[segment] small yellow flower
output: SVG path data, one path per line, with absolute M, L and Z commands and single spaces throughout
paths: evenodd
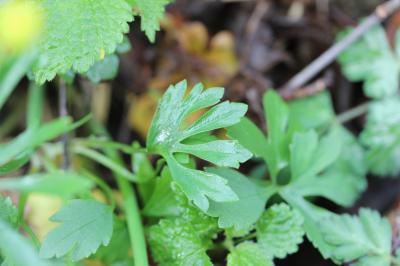
M 100 60 L 104 60 L 106 54 L 104 48 L 101 48 L 100 51 Z
M 40 33 L 43 25 L 43 15 L 40 6 L 36 3 L 32 1 L 7 1 L 0 5 L 0 48 L 14 52 L 18 52 L 28 47 Z

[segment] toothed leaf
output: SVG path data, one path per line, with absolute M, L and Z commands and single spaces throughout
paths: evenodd
M 118 43 L 123 42 L 123 34 L 129 31 L 128 22 L 132 21 L 133 18 L 130 6 L 123 0 L 70 0 L 66 1 L 60 0 L 43 0 L 42 3 L 46 26 L 39 45 L 40 60 L 33 70 L 34 79 L 39 83 L 52 80 L 56 74 L 62 74 L 66 73 L 70 70 L 80 73 L 86 72 L 97 61 L 114 52 Z
M 113 226 L 113 218 L 112 211 L 110 207 L 94 200 L 73 200 L 50 218 L 51 221 L 61 223 L 61 224 L 46 235 L 40 250 L 40 255 L 44 258 L 61 257 L 66 255 L 71 251 L 71 259 L 75 262 L 87 257 L 96 252 L 100 245 L 108 245 L 112 236 Z
M 284 258 L 289 254 L 296 252 L 298 249 L 298 245 L 303 242 L 303 237 L 304 233 L 303 226 L 303 218 L 300 213 L 296 210 L 291 209 L 288 205 L 281 203 L 272 206 L 265 211 L 259 220 L 256 225 L 257 240 L 263 249 L 268 255 L 271 258 L 275 257 L 280 258 Z

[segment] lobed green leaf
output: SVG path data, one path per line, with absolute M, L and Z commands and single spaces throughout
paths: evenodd
M 100 245 L 108 245 L 112 236 L 113 226 L 113 218 L 112 211 L 110 207 L 94 200 L 73 200 L 50 218 L 50 221 L 62 223 L 46 235 L 40 250 L 40 256 L 44 258 L 50 258 L 54 257 L 58 258 L 70 254 L 72 261 L 78 261 L 96 252 Z

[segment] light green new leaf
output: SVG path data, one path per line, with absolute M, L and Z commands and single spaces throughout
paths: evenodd
M 34 174 L 21 177 L 5 178 L 0 178 L 0 191 L 5 190 L 22 192 L 26 193 L 33 192 L 43 193 L 61 196 L 62 197 L 67 198 L 78 193 L 87 191 L 94 185 L 91 181 L 75 173 L 71 172 L 64 172 L 60 171 L 60 172 L 38 174 Z
M 321 177 L 317 177 L 315 181 L 309 183 L 314 185 L 308 185 L 309 193 L 312 189 L 314 191 L 307 195 L 312 196 L 320 195 L 338 204 L 347 207 L 351 206 L 360 195 L 367 187 L 365 158 L 363 149 L 351 133 L 343 127 L 338 127 L 337 129 L 343 144 L 340 155 L 334 163 L 326 169 Z M 302 194 L 306 196 L 307 192 Z
M 357 262 L 350 265 L 372 265 L 387 266 L 391 265 L 391 249 L 392 233 L 390 224 L 388 220 L 382 217 L 375 211 L 367 209 L 360 209 L 359 216 L 339 215 L 334 214 L 320 221 L 320 229 L 325 240 L 334 247 L 332 251 L 332 259 L 340 263 Z
M 5 241 L 0 241 L 0 250 L 2 255 L 6 260 L 7 264 L 5 265 L 20 266 L 32 265 L 39 266 L 50 266 L 50 263 L 47 263 L 39 258 L 39 256 L 35 250 L 30 244 L 26 238 L 25 238 L 13 229 L 5 222 L 0 218 L 0 234 Z
M 187 85 L 185 80 L 175 85 L 170 86 L 160 102 L 148 133 L 147 140 L 147 149 L 151 152 L 157 153 L 164 157 L 170 169 L 173 179 L 182 189 L 187 196 L 191 200 L 205 212 L 209 206 L 208 198 L 218 202 L 225 202 L 238 200 L 236 194 L 226 185 L 227 181 L 218 175 L 188 168 L 182 165 L 175 156 L 176 153 L 190 153 L 215 163 L 219 166 L 237 166 L 251 157 L 251 153 L 235 141 L 221 140 L 192 144 L 181 143 L 200 134 L 204 134 L 210 131 L 230 126 L 238 123 L 247 110 L 246 104 L 225 102 L 218 104 L 223 95 L 224 88 L 211 88 L 203 91 L 203 85 L 197 84 L 185 98 Z M 185 119 L 193 112 L 213 106 L 198 119 L 189 125 L 185 127 Z
M 366 95 L 372 98 L 379 99 L 394 95 L 398 89 L 399 85 L 399 72 L 400 70 L 398 61 L 391 49 L 386 37 L 384 29 L 380 26 L 376 26 L 371 29 L 365 34 L 361 40 L 355 43 L 345 50 L 339 57 L 339 61 L 346 77 L 352 81 L 364 81 L 364 91 Z M 339 36 L 340 37 L 348 33 L 348 31 Z
M 268 144 L 266 138 L 262 132 L 252 121 L 245 117 L 243 117 L 240 122 L 228 128 L 227 129 L 227 134 L 230 138 L 238 140 L 240 144 L 250 151 L 256 156 L 264 158 L 267 158 L 266 153 L 268 148 Z
M 156 32 L 160 29 L 160 21 L 163 17 L 165 12 L 165 6 L 172 0 L 133 0 L 139 10 L 139 13 L 141 17 L 141 30 L 144 31 L 151 42 L 155 42 L 155 36 Z
M 290 164 L 292 179 L 295 180 L 299 179 L 302 175 L 309 171 L 309 167 L 313 162 L 318 144 L 318 136 L 315 131 L 312 130 L 305 133 L 295 133 L 293 136 L 292 141 L 290 145 Z
M 266 256 L 266 255 L 263 251 L 256 243 L 252 242 L 243 242 L 234 248 L 230 253 L 227 258 L 227 266 L 273 266 L 274 264 L 272 260 Z
M 163 217 L 168 216 L 176 216 L 180 213 L 180 208 L 178 205 L 174 192 L 171 187 L 171 176 L 169 171 L 164 170 L 161 175 L 161 177 L 157 178 L 154 190 L 152 194 L 147 203 L 143 209 L 142 213 L 147 216 Z
M 0 196 L 0 220 L 2 220 L 13 226 L 17 225 L 18 221 L 18 213 L 17 209 L 13 204 L 10 198 L 8 197 L 5 198 L 5 197 Z
M 296 252 L 298 249 L 298 245 L 303 242 L 303 237 L 304 233 L 303 226 L 303 218 L 299 212 L 290 208 L 287 204 L 282 203 L 280 204 L 275 204 L 266 210 L 256 224 L 256 229 L 257 239 L 263 250 L 271 258 L 277 257 L 278 258 L 284 258 L 289 254 Z
M 40 256 L 44 258 L 61 257 L 70 254 L 73 261 L 77 261 L 87 257 L 96 252 L 100 245 L 108 245 L 112 236 L 113 226 L 113 215 L 110 207 L 94 200 L 73 200 L 50 218 L 50 221 L 62 223 L 46 235 L 40 250 Z
M 379 101 L 373 102 L 369 107 L 366 125 L 360 136 L 360 141 L 367 148 L 366 158 L 366 162 L 370 171 L 374 174 L 381 176 L 385 176 L 389 175 L 393 176 L 397 175 L 400 171 L 400 98 L 398 96 Z
M 358 197 L 363 190 L 365 190 L 367 184 L 365 179 L 366 171 L 364 164 L 363 152 L 353 136 L 343 128 L 336 128 L 331 131 L 330 135 L 322 140 L 320 144 L 315 143 L 317 136 L 309 133 L 295 134 L 292 148 L 298 146 L 297 153 L 292 152 L 292 158 L 297 154 L 298 159 L 292 160 L 291 166 L 298 169 L 302 169 L 301 178 L 297 178 L 295 182 L 289 185 L 298 193 L 304 197 L 311 196 L 319 196 L 324 197 L 342 206 L 350 206 Z M 313 135 L 312 141 L 307 141 L 307 135 Z M 338 155 L 341 143 L 345 144 Z M 296 171 L 292 170 L 294 177 L 299 170 Z M 318 173 L 322 170 L 324 170 L 323 174 Z M 291 149 L 295 152 L 297 149 Z M 333 162 L 336 157 L 337 159 Z
M 46 23 L 45 30 L 39 46 L 40 59 L 37 65 L 33 69 L 34 78 L 37 82 L 42 83 L 53 79 L 56 74 L 63 74 L 71 69 L 76 72 L 83 73 L 87 71 L 97 61 L 101 59 L 106 55 L 114 52 L 118 43 L 123 42 L 123 34 L 129 31 L 128 22 L 132 21 L 133 17 L 131 9 L 128 3 L 123 0 L 70 0 L 66 1 L 60 0 L 44 0 L 42 2 L 44 15 Z
M 289 123 L 292 130 L 309 130 L 314 129 L 316 130 L 325 128 L 331 122 L 335 115 L 332 105 L 331 97 L 328 92 L 324 91 L 316 95 L 295 100 L 289 102 L 290 115 L 290 119 Z
M 304 133 L 295 133 L 290 146 L 290 162 L 292 178 L 294 180 L 299 180 L 299 182 L 306 182 L 306 180 L 318 174 L 334 162 L 339 156 L 341 149 L 341 139 L 337 131 L 332 131 L 318 142 L 318 137 L 314 130 Z
M 268 137 L 268 146 L 266 156 L 266 160 L 273 179 L 274 181 L 279 171 L 288 165 L 289 156 L 288 145 L 288 138 L 287 129 L 289 121 L 289 111 L 288 107 L 281 97 L 273 90 L 269 90 L 263 97 L 263 102 L 267 125 Z
M 276 190 L 272 187 L 265 188 L 256 184 L 240 173 L 231 169 L 223 168 L 207 168 L 207 171 L 218 175 L 228 180 L 228 184 L 238 196 L 239 200 L 234 202 L 218 202 L 210 201 L 210 206 L 207 212 L 210 215 L 214 217 L 219 217 L 219 221 L 218 223 L 220 228 L 228 228 L 234 226 L 236 230 L 246 229 L 255 223 L 261 215 L 265 207 L 267 200 Z

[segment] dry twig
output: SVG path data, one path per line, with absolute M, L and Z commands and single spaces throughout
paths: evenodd
M 287 95 L 301 87 L 313 78 L 317 74 L 326 67 L 333 62 L 340 53 L 357 40 L 372 27 L 384 20 L 393 13 L 400 8 L 400 0 L 390 0 L 376 7 L 375 12 L 370 15 L 360 24 L 347 36 L 342 40 L 331 47 L 291 79 L 281 88 L 281 93 Z

